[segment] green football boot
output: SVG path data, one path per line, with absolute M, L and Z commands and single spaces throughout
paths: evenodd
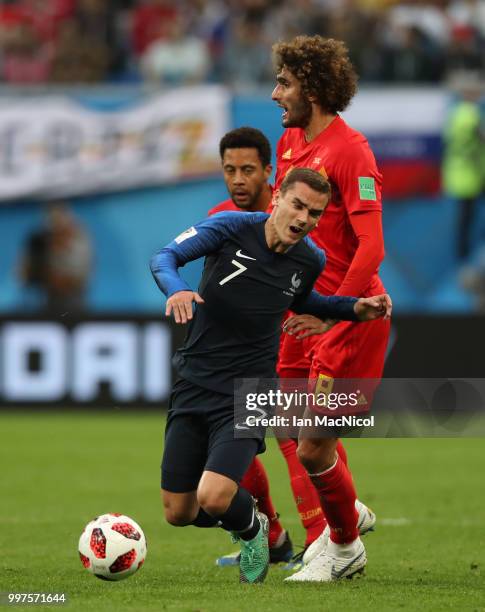
M 270 561 L 269 556 L 268 540 L 269 522 L 265 514 L 258 512 L 256 514 L 261 525 L 258 533 L 252 540 L 246 541 L 237 537 L 241 547 L 241 553 L 239 566 L 240 570 L 240 583 L 260 583 L 264 581 L 268 571 Z

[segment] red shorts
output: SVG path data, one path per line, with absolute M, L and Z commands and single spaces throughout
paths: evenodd
M 281 343 L 277 369 L 280 378 L 318 378 L 320 374 L 335 378 L 355 379 L 364 378 L 381 379 L 390 330 L 390 320 L 379 319 L 374 321 L 362 323 L 348 322 L 340 322 L 325 334 L 298 340 L 293 336 L 285 334 Z

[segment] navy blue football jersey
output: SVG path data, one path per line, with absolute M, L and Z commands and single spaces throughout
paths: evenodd
M 325 298 L 316 294 L 311 295 L 313 285 L 324 267 L 325 255 L 307 237 L 284 253 L 276 253 L 268 247 L 265 236 L 266 213 L 239 213 L 227 212 L 212 217 L 187 230 L 153 257 L 151 264 L 152 271 L 159 286 L 168 297 L 179 290 L 191 290 L 177 273 L 177 268 L 194 259 L 205 256 L 205 263 L 198 291 L 205 303 L 197 305 L 183 345 L 175 354 L 174 364 L 182 377 L 200 386 L 224 393 L 232 393 L 235 377 L 274 378 L 282 321 L 287 310 L 330 316 L 341 313 L 346 318 L 353 318 L 353 298 Z M 334 309 L 325 310 L 321 300 L 328 306 L 330 300 Z

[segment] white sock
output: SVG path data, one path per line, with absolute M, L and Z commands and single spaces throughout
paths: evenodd
M 357 548 L 360 541 L 359 537 L 353 541 L 349 543 L 341 544 L 336 543 L 329 539 L 328 545 L 326 551 L 329 555 L 344 557 L 352 558 L 355 554 Z

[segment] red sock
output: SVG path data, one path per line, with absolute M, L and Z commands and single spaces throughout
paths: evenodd
M 280 449 L 287 463 L 290 479 L 290 483 L 301 521 L 306 531 L 306 537 L 305 546 L 311 544 L 322 532 L 326 525 L 326 520 L 322 510 L 319 497 L 305 469 L 300 462 L 296 454 L 297 444 L 292 440 L 283 439 L 278 441 Z
M 241 486 L 248 490 L 257 501 L 258 509 L 268 517 L 269 521 L 269 530 L 268 539 L 270 547 L 274 547 L 283 530 L 272 502 L 269 489 L 269 483 L 265 468 L 259 459 L 256 456 L 245 474 L 241 483 Z
M 330 538 L 333 542 L 341 544 L 351 542 L 357 538 L 359 534 L 357 527 L 358 516 L 355 506 L 356 494 L 351 474 L 344 462 L 338 454 L 336 465 L 321 474 L 309 476 L 319 494 L 321 504 L 330 527 Z
M 338 439 L 336 450 L 338 454 L 347 467 L 348 467 L 348 460 L 346 451 L 341 441 L 339 440 Z

